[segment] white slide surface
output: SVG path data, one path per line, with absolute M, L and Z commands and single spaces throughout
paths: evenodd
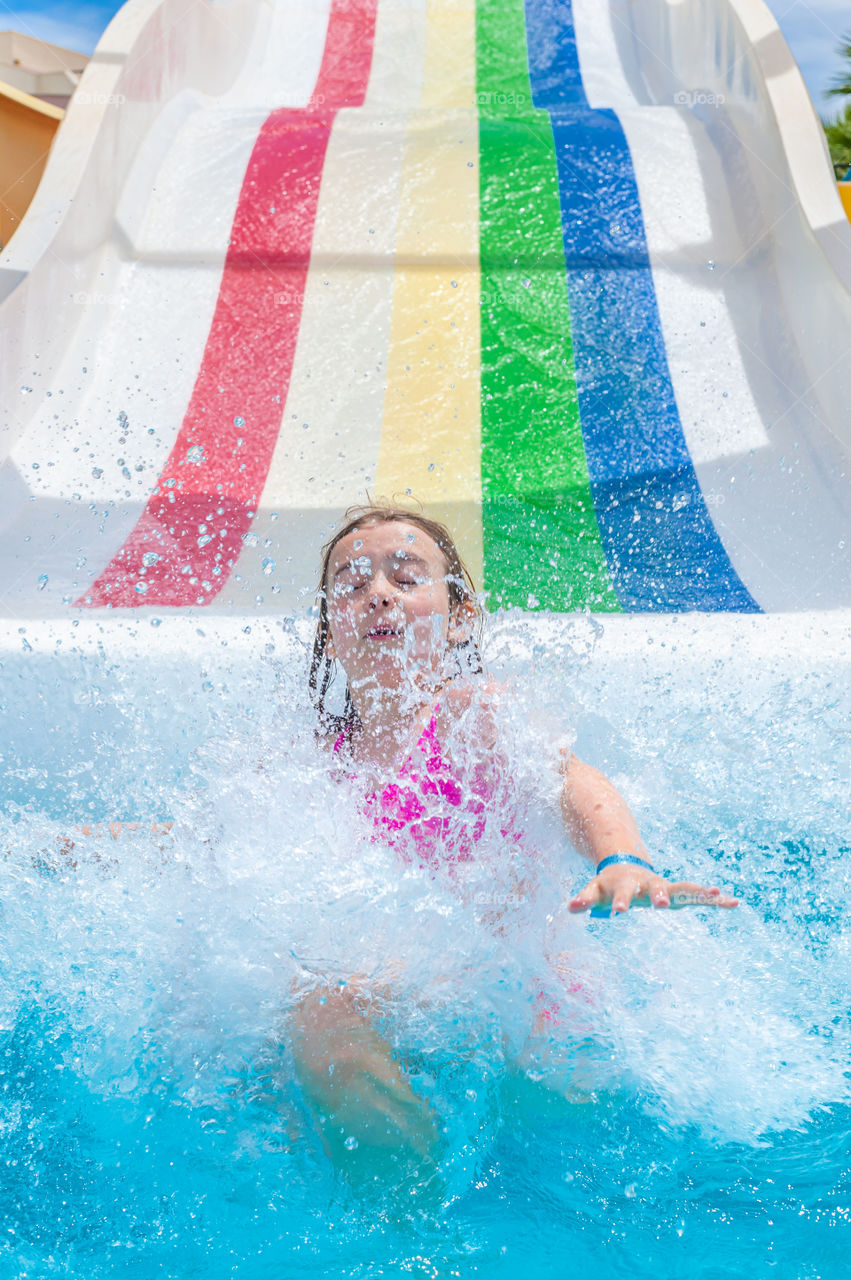
M 129 537 L 163 471 L 193 393 L 217 303 L 234 215 L 252 148 L 269 111 L 308 105 L 317 81 L 329 22 L 328 4 L 226 0 L 185 10 L 176 0 L 130 0 L 106 31 L 71 105 L 34 204 L 0 259 L 0 495 L 0 602 L 7 620 L 80 617 L 86 592 Z M 761 0 L 573 0 L 580 66 L 590 105 L 617 112 L 632 153 L 673 387 L 691 457 L 715 526 L 740 577 L 766 613 L 842 610 L 851 606 L 851 392 L 851 231 L 834 186 L 820 127 L 788 48 Z M 365 431 L 340 459 L 348 402 L 364 403 L 364 421 L 380 401 L 402 139 L 391 127 L 357 165 L 351 159 L 365 143 L 354 111 L 342 110 L 331 137 L 314 232 L 324 262 L 346 255 L 343 174 L 354 191 L 385 178 L 386 218 L 371 228 L 359 194 L 350 218 L 359 278 L 331 308 L 315 270 L 308 277 L 287 415 L 320 414 L 327 398 L 328 431 L 315 428 L 293 459 L 279 447 L 270 474 L 290 477 L 257 501 L 256 526 L 225 589 L 181 610 L 230 613 L 299 611 L 310 600 L 320 538 L 343 507 L 374 480 L 379 442 Z M 422 4 L 380 1 L 366 111 L 394 98 L 397 121 L 418 99 L 418 82 L 397 73 L 396 51 L 404 42 L 412 68 L 422 52 Z M 343 346 L 340 383 L 318 385 L 311 354 L 328 336 L 336 314 Z

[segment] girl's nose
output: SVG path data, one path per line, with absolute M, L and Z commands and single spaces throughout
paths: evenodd
M 390 604 L 394 597 L 394 593 L 392 585 L 383 574 L 380 574 L 373 579 L 370 592 L 370 605 L 374 607 L 379 603 L 386 605 Z

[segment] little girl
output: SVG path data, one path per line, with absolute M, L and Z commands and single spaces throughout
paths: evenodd
M 319 614 L 309 678 L 319 722 L 318 738 L 337 771 L 356 785 L 362 817 L 403 862 L 451 875 L 474 861 L 486 835 L 503 838 L 507 852 L 522 838 L 510 809 L 497 713 L 505 690 L 483 674 L 478 642 L 482 619 L 473 584 L 446 527 L 418 513 L 382 504 L 350 508 L 340 529 L 324 548 L 319 587 Z M 295 1014 L 295 1047 L 300 1076 L 315 1107 L 329 1153 L 343 1161 L 355 1147 L 405 1146 L 423 1158 L 435 1148 L 436 1132 L 430 1112 L 412 1091 L 386 1044 L 362 1012 L 366 998 L 355 982 L 343 991 L 325 992 L 303 1000 Z M 564 750 L 560 767 L 560 806 L 567 837 L 595 866 L 594 876 L 568 903 L 574 913 L 608 905 L 616 915 L 641 902 L 659 908 L 690 903 L 723 908 L 737 905 L 717 888 L 667 880 L 655 872 L 628 806 L 605 775 Z M 325 703 L 339 663 L 346 680 L 343 714 L 332 714 Z

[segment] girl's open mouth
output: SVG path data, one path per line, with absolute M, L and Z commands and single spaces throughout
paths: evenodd
M 389 626 L 379 626 L 370 630 L 367 634 L 366 639 L 377 639 L 394 637 L 398 637 L 401 633 Z

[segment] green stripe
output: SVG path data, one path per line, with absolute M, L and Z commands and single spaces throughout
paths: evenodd
M 531 107 L 523 0 L 477 0 L 477 92 L 480 116 L 480 195 L 482 443 L 484 574 L 490 608 L 515 606 L 563 611 L 588 607 L 600 611 L 619 611 L 599 536 L 581 434 L 573 364 L 554 143 L 548 113 Z

